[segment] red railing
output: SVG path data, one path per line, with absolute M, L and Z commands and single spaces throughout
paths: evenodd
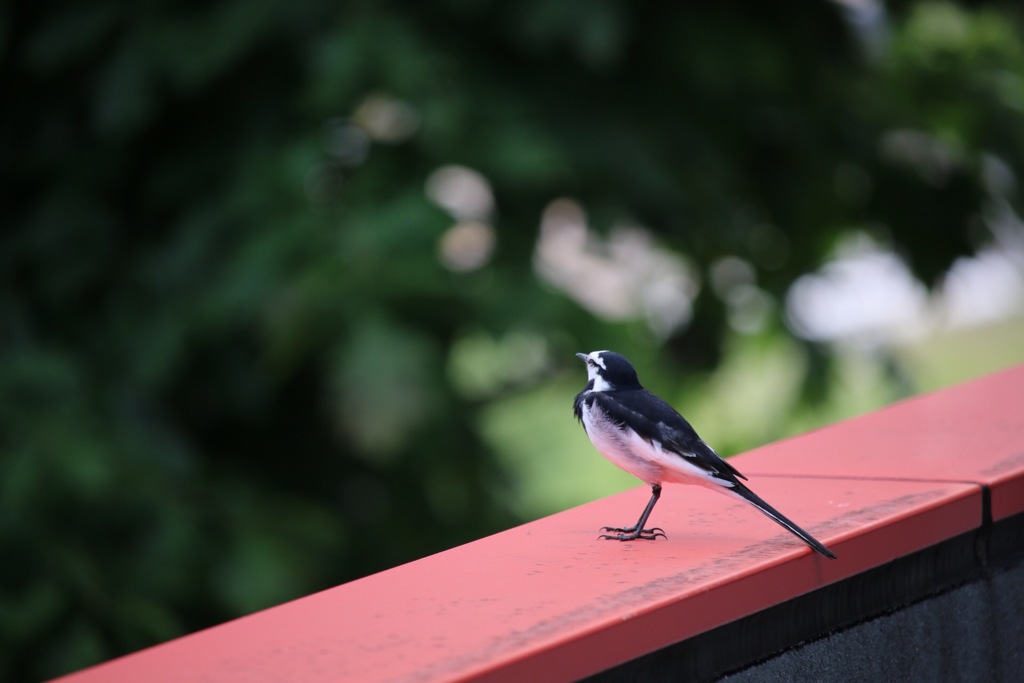
M 751 487 L 835 551 L 839 560 L 826 560 L 745 504 L 693 487 L 666 487 L 653 521 L 668 531 L 668 540 L 627 543 L 597 541 L 598 526 L 632 520 L 650 493 L 643 487 L 569 510 L 484 539 L 60 678 L 65 683 L 128 681 L 567 681 L 590 675 L 981 528 L 1024 513 L 1024 365 L 958 387 L 901 402 L 874 413 L 749 452 L 730 460 L 749 478 Z

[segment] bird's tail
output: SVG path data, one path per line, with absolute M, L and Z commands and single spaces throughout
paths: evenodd
M 727 490 L 750 503 L 767 516 L 801 539 L 815 551 L 830 559 L 836 559 L 836 555 L 820 542 L 782 514 L 740 482 L 736 482 L 734 487 Z

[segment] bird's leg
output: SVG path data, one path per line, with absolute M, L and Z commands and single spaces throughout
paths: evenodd
M 667 538 L 663 530 L 657 527 L 645 530 L 644 526 L 661 494 L 661 488 L 660 484 L 653 484 L 652 489 L 652 496 L 635 526 L 623 528 L 613 527 L 602 527 L 601 531 L 615 532 L 615 535 L 603 534 L 598 538 L 623 541 L 638 540 L 653 540 L 658 537 Z

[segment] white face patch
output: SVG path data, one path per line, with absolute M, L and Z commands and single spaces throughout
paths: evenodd
M 592 391 L 606 391 L 612 388 L 612 385 L 605 380 L 601 374 L 606 368 L 605 362 L 601 356 L 604 351 L 596 351 L 587 355 L 587 364 L 588 380 L 593 381 Z
M 593 380 L 593 386 L 592 391 L 599 392 L 608 391 L 613 389 L 612 385 L 605 380 L 597 368 L 590 368 L 588 371 L 588 379 Z

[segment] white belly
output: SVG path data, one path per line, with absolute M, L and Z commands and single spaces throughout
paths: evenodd
M 589 438 L 597 450 L 615 465 L 651 485 L 666 483 L 692 484 L 718 489 L 732 487 L 731 482 L 721 480 L 708 470 L 689 462 L 687 458 L 672 452 L 665 451 L 659 441 L 648 442 L 639 437 L 635 432 L 623 431 L 595 404 L 584 406 L 582 417 Z

